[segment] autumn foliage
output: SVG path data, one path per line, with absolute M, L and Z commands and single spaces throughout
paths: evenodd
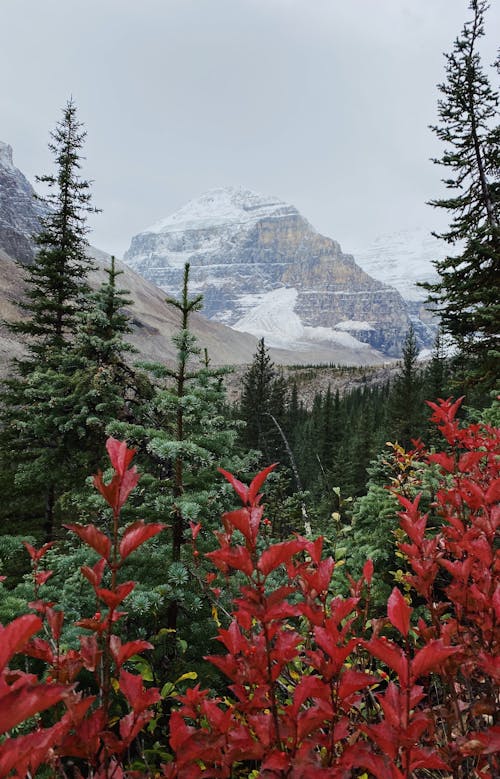
M 222 516 L 223 528 L 216 534 L 217 548 L 206 556 L 215 568 L 206 581 L 216 599 L 226 577 L 242 579 L 229 624 L 219 629 L 218 639 L 222 652 L 206 657 L 228 680 L 227 694 L 218 696 L 197 686 L 187 690 L 170 714 L 170 733 L 161 736 L 171 758 L 148 772 L 127 771 L 127 753 L 152 716 L 161 695 L 125 667 L 131 656 L 150 647 L 144 640 L 121 643 L 116 630 L 123 602 L 135 584 L 120 581 L 120 567 L 127 556 L 164 527 L 136 522 L 123 530 L 119 526 L 120 510 L 138 480 L 127 445 L 110 439 L 107 445 L 115 475 L 108 485 L 99 474 L 94 482 L 113 512 L 113 531 L 109 536 L 93 525 L 67 526 L 100 555 L 98 563 L 81 571 L 94 589 L 102 610 L 79 623 L 86 631 L 79 650 L 59 651 L 63 614 L 38 596 L 50 573 L 39 568 L 46 550 L 29 547 L 36 590 L 33 612 L 0 629 L 0 662 L 0 777 L 34 775 L 40 765 L 49 765 L 56 775 L 65 775 L 71 760 L 74 773 L 95 777 L 162 776 L 174 779 L 249 777 L 304 779 L 332 778 L 420 779 L 424 777 L 493 779 L 499 774 L 500 728 L 498 724 L 500 585 L 496 536 L 500 518 L 499 431 L 480 424 L 461 427 L 455 417 L 461 401 L 431 404 L 434 420 L 448 442 L 446 451 L 434 455 L 421 450 L 421 458 L 440 467 L 441 475 L 430 524 L 418 503 L 400 495 L 400 526 L 405 535 L 398 545 L 407 565 L 404 591 L 394 588 L 387 602 L 387 617 L 374 619 L 370 612 L 371 561 L 367 561 L 359 581 L 348 576 L 349 594 L 345 598 L 331 591 L 335 560 L 322 556 L 323 541 L 298 536 L 265 548 L 260 531 L 265 519 L 260 490 L 272 466 L 258 474 L 249 487 L 224 471 L 243 506 Z M 40 677 L 21 669 L 23 656 L 43 660 L 47 671 Z M 81 671 L 94 675 L 97 692 L 90 696 L 81 681 Z M 19 731 L 17 727 L 36 715 L 34 725 Z M 201 525 L 191 524 L 194 548 Z M 43 626 L 47 638 L 37 637 Z

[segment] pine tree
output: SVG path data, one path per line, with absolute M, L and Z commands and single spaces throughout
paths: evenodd
M 498 93 L 492 89 L 489 79 L 482 66 L 478 45 L 484 33 L 484 18 L 488 5 L 486 0 L 471 0 L 472 20 L 466 23 L 461 34 L 455 41 L 452 52 L 445 55 L 447 80 L 438 86 L 442 96 L 438 103 L 439 125 L 431 128 L 446 147 L 442 157 L 433 161 L 447 169 L 447 177 L 443 180 L 451 196 L 431 201 L 432 206 L 447 210 L 451 220 L 448 230 L 439 236 L 456 249 L 456 253 L 435 263 L 441 279 L 435 284 L 424 285 L 430 291 L 429 300 L 439 308 L 444 330 L 455 339 L 460 349 L 477 363 L 481 379 L 489 385 L 495 380 L 495 361 L 499 358 L 500 303 L 498 297 L 498 279 L 500 275 L 500 127 L 498 120 Z
M 38 251 L 33 264 L 26 268 L 27 291 L 25 300 L 21 305 L 29 317 L 11 325 L 11 329 L 25 336 L 29 355 L 15 363 L 16 374 L 4 385 L 0 411 L 2 469 L 10 479 L 12 492 L 20 497 L 30 496 L 30 515 L 44 515 L 44 536 L 49 540 L 54 534 L 55 508 L 61 485 L 70 485 L 77 470 L 71 454 L 76 448 L 72 376 L 64 370 L 80 313 L 88 304 L 87 274 L 92 265 L 86 254 L 86 215 L 93 210 L 90 204 L 90 183 L 79 177 L 80 162 L 85 133 L 76 118 L 76 107 L 71 99 L 63 110 L 63 118 L 57 125 L 49 145 L 55 159 L 56 173 L 38 179 L 48 185 L 50 193 L 44 200 L 48 214 L 43 218 L 41 232 L 37 237 Z
M 390 396 L 390 419 L 392 428 L 391 435 L 404 447 L 410 446 L 412 438 L 417 438 L 422 429 L 425 409 L 422 394 L 422 375 L 418 365 L 418 347 L 413 326 L 410 326 L 404 342 L 402 360 L 400 371 L 394 381 Z
M 70 98 L 63 112 L 63 117 L 52 134 L 49 146 L 55 160 L 56 174 L 38 176 L 38 181 L 47 185 L 50 194 L 39 199 L 46 205 L 46 216 L 42 218 L 41 231 L 36 237 L 38 250 L 33 264 L 25 268 L 27 285 L 26 300 L 20 305 L 28 314 L 28 319 L 11 325 L 11 329 L 28 337 L 27 343 L 32 359 L 18 364 L 22 374 L 31 369 L 32 362 L 57 364 L 59 350 L 75 332 L 79 313 L 87 305 L 89 289 L 86 276 L 93 265 L 87 254 L 87 235 L 86 215 L 97 210 L 91 206 L 90 182 L 80 177 L 81 153 L 86 134 L 76 116 L 76 106 Z
M 88 306 L 79 316 L 76 335 L 64 354 L 63 371 L 72 378 L 71 387 L 75 410 L 68 424 L 79 428 L 79 451 L 85 454 L 87 473 L 94 472 L 102 460 L 105 449 L 106 428 L 111 421 L 121 419 L 133 420 L 134 408 L 139 402 L 142 393 L 149 397 L 152 389 L 145 375 L 130 367 L 124 356 L 137 351 L 125 338 L 131 331 L 130 320 L 124 309 L 132 303 L 126 290 L 117 288 L 117 279 L 124 271 L 117 270 L 114 255 L 109 266 L 105 271 L 107 278 L 95 292 L 89 295 Z
M 143 578 L 151 590 L 161 591 L 165 624 L 170 631 L 177 631 L 181 621 L 183 636 L 186 630 L 194 631 L 199 624 L 189 612 L 199 600 L 199 590 L 190 584 L 189 522 L 202 521 L 206 530 L 220 522 L 220 513 L 225 507 L 216 471 L 218 466 L 238 472 L 249 467 L 248 459 L 240 455 L 237 443 L 239 425 L 230 418 L 222 379 L 227 369 L 211 369 L 207 355 L 203 358 L 190 327 L 190 315 L 202 307 L 202 296 L 189 297 L 189 265 L 186 264 L 182 294 L 179 299 L 167 298 L 167 303 L 175 308 L 180 315 L 180 326 L 173 339 L 178 351 L 175 365 L 152 364 L 144 365 L 156 380 L 155 394 L 142 405 L 135 422 L 116 421 L 107 428 L 110 433 L 126 440 L 138 450 L 137 460 L 141 473 L 141 488 L 136 494 L 138 516 L 156 521 L 168 521 L 170 538 L 168 551 L 161 538 L 148 548 L 148 569 Z M 187 626 L 186 619 L 194 624 Z
M 259 342 L 253 362 L 242 379 L 243 389 L 240 404 L 240 417 L 246 424 L 242 432 L 242 443 L 248 448 L 261 451 L 266 464 L 278 460 L 288 463 L 288 458 L 280 430 L 285 428 L 286 424 L 287 394 L 286 384 L 283 377 L 274 366 L 263 338 Z

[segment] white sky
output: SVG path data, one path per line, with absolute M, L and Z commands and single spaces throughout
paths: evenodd
M 92 244 L 121 256 L 135 234 L 208 189 L 228 185 L 241 185 L 292 202 L 320 231 L 340 241 L 346 251 L 380 234 L 415 226 L 436 228 L 442 218 L 424 202 L 440 194 L 440 169 L 428 160 L 442 150 L 427 126 L 436 121 L 437 82 L 444 80 L 444 51 L 448 51 L 469 15 L 468 0 L 0 0 L 0 139 L 14 146 L 14 162 L 31 179 L 53 169 L 47 141 L 68 97 L 73 95 L 88 133 L 83 174 L 93 180 L 94 204 L 104 212 L 92 218 Z M 492 0 L 483 49 L 485 65 L 494 61 L 500 30 L 500 1 Z

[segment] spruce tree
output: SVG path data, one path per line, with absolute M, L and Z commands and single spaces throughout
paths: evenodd
M 216 527 L 220 521 L 220 513 L 225 507 L 216 470 L 218 466 L 237 472 L 249 468 L 248 458 L 240 455 L 237 443 L 239 425 L 230 418 L 223 381 L 227 369 L 211 369 L 207 354 L 203 357 L 190 327 L 191 315 L 202 307 L 202 296 L 189 297 L 189 265 L 186 264 L 181 298 L 167 298 L 167 303 L 176 309 L 180 317 L 179 329 L 172 339 L 178 350 L 175 365 L 149 364 L 143 366 L 154 377 L 155 387 L 153 396 L 142 404 L 135 421 L 116 421 L 109 425 L 108 432 L 127 441 L 138 450 L 137 460 L 141 473 L 141 488 L 131 500 L 131 505 L 137 500 L 138 517 L 169 523 L 169 548 L 165 549 L 163 537 L 155 540 L 149 548 L 143 580 L 149 591 L 162 592 L 162 614 L 169 631 L 176 631 L 182 621 L 181 632 L 193 631 L 201 626 L 188 611 L 198 608 L 200 588 L 190 582 L 191 550 L 189 544 L 189 522 L 202 521 L 204 528 Z M 206 636 L 206 623 L 202 626 Z
M 274 366 L 263 338 L 259 342 L 253 362 L 242 378 L 243 387 L 240 404 L 240 415 L 245 424 L 242 434 L 242 442 L 247 448 L 260 450 L 266 465 L 278 459 L 288 463 L 288 458 L 280 430 L 286 427 L 287 391 L 284 378 Z
M 38 178 L 48 186 L 49 194 L 43 200 L 48 208 L 37 240 L 38 250 L 33 264 L 26 268 L 26 299 L 21 305 L 27 316 L 23 321 L 11 325 L 11 329 L 25 336 L 28 355 L 14 364 L 15 374 L 4 384 L 1 402 L 1 466 L 11 483 L 11 492 L 22 500 L 29 495 L 29 505 L 24 506 L 32 518 L 43 515 L 44 538 L 51 539 L 54 533 L 56 500 L 64 487 L 74 483 L 74 476 L 77 470 L 72 454 L 76 449 L 72 376 L 64 368 L 77 327 L 78 317 L 88 304 L 87 274 L 92 264 L 87 256 L 86 215 L 94 210 L 90 203 L 90 183 L 80 177 L 81 152 L 86 135 L 76 117 L 76 107 L 71 99 L 63 110 L 63 117 L 52 134 L 49 147 L 54 157 L 56 173 Z
M 26 299 L 21 305 L 28 315 L 27 319 L 11 325 L 12 330 L 27 336 L 27 344 L 32 360 L 20 362 L 19 367 L 22 374 L 30 370 L 33 362 L 57 365 L 59 349 L 64 346 L 75 332 L 79 313 L 87 305 L 89 289 L 86 277 L 93 264 L 87 253 L 87 214 L 97 211 L 91 204 L 90 182 L 80 177 L 81 154 L 86 134 L 76 116 L 76 106 L 71 98 L 63 111 L 63 116 L 51 136 L 49 148 L 53 154 L 56 170 L 54 174 L 40 176 L 36 179 L 48 187 L 49 193 L 44 197 L 39 197 L 46 207 L 46 214 L 42 219 L 40 232 L 35 238 L 38 250 L 33 264 L 25 268 L 27 286 Z
M 450 196 L 430 201 L 433 206 L 446 210 L 450 216 L 449 228 L 439 236 L 449 243 L 456 252 L 434 263 L 441 279 L 435 284 L 424 285 L 430 291 L 429 300 L 439 309 L 444 330 L 454 338 L 462 352 L 470 356 L 477 367 L 476 378 L 481 378 L 488 386 L 494 382 L 499 354 L 500 304 L 498 297 L 498 279 L 500 275 L 500 131 L 498 107 L 498 94 L 491 86 L 489 78 L 483 68 L 478 46 L 484 34 L 484 18 L 488 5 L 486 0 L 471 0 L 472 19 L 466 23 L 460 36 L 455 40 L 452 52 L 446 55 L 446 81 L 438 86 L 442 96 L 438 103 L 439 124 L 431 128 L 446 147 L 442 157 L 433 161 L 445 168 L 447 177 L 442 180 L 450 192 Z
M 71 396 L 74 401 L 75 410 L 68 422 L 68 429 L 72 423 L 79 433 L 79 449 L 85 456 L 85 467 L 88 473 L 94 472 L 102 460 L 105 450 L 106 429 L 111 421 L 122 419 L 133 420 L 134 409 L 139 403 L 143 393 L 150 397 L 151 390 L 150 384 L 144 374 L 130 367 L 125 358 L 137 350 L 125 339 L 131 330 L 129 317 L 124 309 L 132 303 L 126 290 L 118 288 L 117 279 L 124 272 L 116 269 L 115 256 L 111 256 L 110 267 L 105 269 L 107 277 L 96 291 L 89 295 L 87 308 L 79 315 L 77 332 L 68 349 L 64 350 L 62 370 L 71 378 Z
M 390 433 L 397 442 L 405 447 L 411 446 L 411 439 L 417 438 L 422 431 L 424 416 L 424 400 L 422 394 L 422 374 L 418 365 L 418 348 L 415 333 L 411 324 L 404 341 L 401 366 L 399 372 L 394 381 L 389 399 L 390 409 L 389 417 L 391 426 Z

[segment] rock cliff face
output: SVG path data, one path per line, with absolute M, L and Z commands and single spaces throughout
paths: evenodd
M 398 356 L 410 321 L 408 308 L 397 290 L 371 277 L 358 266 L 351 255 L 344 254 L 337 242 L 316 232 L 296 208 L 274 198 L 235 188 L 211 190 L 166 219 L 133 238 L 125 260 L 132 268 L 170 293 L 179 293 L 185 261 L 191 264 L 192 289 L 204 293 L 204 314 L 210 318 L 265 338 L 270 345 L 292 348 L 305 343 L 342 343 L 356 349 L 371 347 L 388 356 Z
M 34 189 L 19 169 L 14 166 L 13 159 L 12 147 L 0 140 L 0 247 L 9 255 L 16 258 L 25 263 L 30 263 L 33 259 L 33 235 L 39 231 L 39 220 L 44 212 L 44 207 L 35 197 Z

